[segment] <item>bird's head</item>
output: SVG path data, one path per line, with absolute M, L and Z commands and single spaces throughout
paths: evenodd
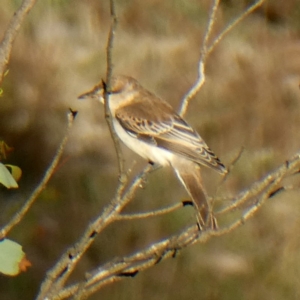
M 95 86 L 94 85 L 93 89 L 80 95 L 78 99 L 84 100 L 82 99 L 94 99 L 98 100 L 102 103 L 104 103 L 104 97 L 105 91 L 109 96 L 109 97 L 116 100 L 124 97 L 119 97 L 121 94 L 125 92 L 129 94 L 130 93 L 136 89 L 136 88 L 139 84 L 135 79 L 129 76 L 121 75 L 111 77 L 110 86 L 109 88 L 106 83 L 103 80 Z

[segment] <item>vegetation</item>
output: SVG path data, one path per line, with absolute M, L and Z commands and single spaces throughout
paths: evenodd
M 66 117 L 69 107 L 79 112 L 70 134 L 66 148 L 50 182 L 20 224 L 8 236 L 21 244 L 32 266 L 27 272 L 13 278 L 0 276 L 1 300 L 34 299 L 46 274 L 66 249 L 80 237 L 86 227 L 112 199 L 117 183 L 118 166 L 113 143 L 105 122 L 103 108 L 96 103 L 78 101 L 77 96 L 105 77 L 107 37 L 110 25 L 110 13 L 107 1 L 44 1 L 37 2 L 24 21 L 13 46 L 9 69 L 1 84 L 0 109 L 0 137 L 15 150 L 10 156 L 10 163 L 21 167 L 23 175 L 16 190 L 0 189 L 0 224 L 5 224 L 36 187 L 57 150 L 67 125 Z M 210 195 L 216 197 L 216 209 L 230 202 L 233 197 L 259 179 L 284 163 L 299 150 L 300 106 L 299 73 L 300 2 L 294 0 L 270 0 L 244 20 L 219 43 L 206 62 L 206 81 L 200 92 L 190 103 L 186 117 L 227 166 L 242 152 L 225 183 L 220 177 L 209 170 L 203 170 L 204 181 Z M 286 179 L 285 191 L 267 200 L 257 213 L 240 228 L 230 233 L 184 249 L 173 259 L 169 259 L 131 278 L 106 286 L 90 299 L 193 299 L 295 299 L 299 298 L 300 256 L 299 252 L 300 238 L 297 233 L 300 225 L 299 174 Z M 186 1 L 176 0 L 158 1 L 118 0 L 116 4 L 118 22 L 113 51 L 114 73 L 131 75 L 176 107 L 197 78 L 200 48 L 208 19 L 211 1 Z M 115 222 L 100 235 L 80 262 L 70 282 L 82 281 L 85 272 L 108 261 L 113 257 L 128 255 L 176 232 L 194 221 L 193 208 L 185 207 L 170 214 L 147 219 Z M 127 213 L 148 211 L 170 205 L 186 199 L 185 192 L 169 170 L 161 169 L 149 175 L 144 189 L 139 189 L 135 198 L 126 208 Z M 248 6 L 251 1 L 223 0 L 218 11 L 212 39 L 231 21 Z M 0 32 L 2 36 L 10 19 L 19 6 L 21 1 L 2 0 L 0 15 Z M 134 177 L 146 163 L 125 148 L 126 168 L 133 168 L 130 176 Z M 220 223 L 228 222 L 236 217 L 238 210 Z M 247 203 L 245 209 L 254 203 Z

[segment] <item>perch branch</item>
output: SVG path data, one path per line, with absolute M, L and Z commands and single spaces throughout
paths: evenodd
M 127 191 L 122 194 L 124 187 L 127 183 L 127 181 L 119 185 L 118 189 L 114 197 L 104 210 L 87 228 L 84 233 L 76 244 L 68 249 L 57 262 L 53 268 L 49 271 L 48 271 L 45 279 L 42 285 L 37 299 L 41 300 L 46 298 L 53 299 L 49 296 L 55 295 L 63 286 L 76 266 L 82 256 L 94 241 L 97 235 L 102 231 L 111 223 L 116 220 L 117 216 L 133 197 L 135 193 L 145 179 L 145 177 L 151 170 L 151 166 L 147 165 L 143 171 L 138 175 L 130 185 Z
M 143 250 L 141 250 L 132 255 L 126 256 L 122 258 L 116 258 L 105 264 L 89 272 L 86 276 L 86 280 L 69 286 L 61 290 L 59 293 L 48 298 L 52 300 L 57 299 L 64 299 L 79 292 L 76 296 L 79 299 L 86 297 L 100 289 L 104 286 L 110 283 L 121 280 L 127 277 L 133 277 L 139 272 L 153 266 L 166 258 L 173 257 L 183 248 L 199 242 L 204 243 L 210 238 L 227 234 L 244 224 L 247 220 L 254 216 L 256 212 L 263 204 L 266 200 L 273 196 L 272 193 L 277 190 L 283 179 L 288 176 L 300 167 L 300 153 L 299 153 L 276 170 L 254 184 L 245 192 L 237 197 L 236 203 L 242 202 L 246 194 L 251 194 L 252 198 L 257 198 L 254 204 L 246 209 L 242 216 L 237 218 L 228 225 L 216 230 L 207 230 L 199 232 L 197 225 L 187 227 L 179 233 L 158 242 L 152 244 Z
M 111 21 L 110 28 L 106 50 L 107 64 L 106 76 L 106 80 L 104 84 L 104 104 L 105 118 L 107 122 L 110 132 L 111 136 L 113 140 L 117 156 L 118 161 L 119 173 L 119 179 L 121 183 L 126 178 L 126 174 L 124 171 L 124 160 L 119 138 L 118 137 L 113 126 L 112 117 L 111 112 L 109 108 L 109 96 L 111 89 L 111 79 L 113 71 L 113 66 L 112 55 L 114 39 L 117 25 L 117 18 L 114 0 L 110 0 L 110 11 Z

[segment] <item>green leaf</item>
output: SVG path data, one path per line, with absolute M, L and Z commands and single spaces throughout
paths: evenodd
M 4 185 L 5 187 L 9 189 L 12 188 L 18 188 L 18 185 L 16 181 L 6 167 L 1 162 L 0 165 L 0 183 Z
M 25 254 L 22 249 L 22 246 L 17 243 L 13 241 L 8 239 L 5 239 L 0 242 L 0 272 L 6 275 L 13 276 L 18 275 L 21 271 L 25 271 L 27 267 L 31 265 L 31 264 L 26 258 Z

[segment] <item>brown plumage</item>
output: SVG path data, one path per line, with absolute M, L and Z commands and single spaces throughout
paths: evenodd
M 171 165 L 193 200 L 199 213 L 198 218 L 200 227 L 212 226 L 209 216 L 211 216 L 210 206 L 204 189 L 202 183 L 200 172 L 201 165 L 211 168 L 222 174 L 227 172 L 225 167 L 196 131 L 181 117 L 176 113 L 169 103 L 161 99 L 141 86 L 134 78 L 127 76 L 117 76 L 112 78 L 111 83 L 111 89 L 109 95 L 109 105 L 113 118 L 113 123 L 116 132 L 120 138 L 127 146 L 140 155 L 150 161 L 163 165 Z M 101 82 L 91 91 L 84 94 L 79 97 L 80 99 L 91 98 L 95 98 L 103 102 L 104 100 L 104 90 Z

